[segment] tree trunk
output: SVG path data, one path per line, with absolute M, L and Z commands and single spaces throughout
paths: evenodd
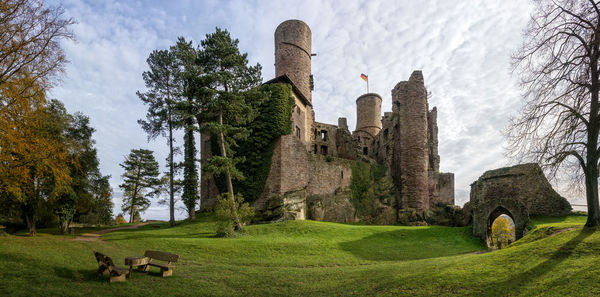
M 597 55 L 593 55 L 594 58 L 591 59 L 592 66 L 591 71 L 591 93 L 590 112 L 588 128 L 587 141 L 586 168 L 584 168 L 586 191 L 586 196 L 588 208 L 588 218 L 585 226 L 590 227 L 595 227 L 600 225 L 600 209 L 598 197 L 598 134 L 600 129 L 599 116 L 599 97 L 598 92 L 600 87 L 599 84 L 599 74 L 596 68 L 595 68 L 598 62 Z
M 242 226 L 238 216 L 237 209 L 235 204 L 235 200 L 233 187 L 231 177 L 228 171 L 225 171 L 225 174 L 228 191 L 228 195 L 231 202 L 231 210 L 234 222 L 234 227 L 236 231 L 242 231 Z M 222 133 L 222 129 L 219 133 L 219 141 L 221 153 L 222 157 L 227 157 L 223 131 Z M 222 128 L 223 125 L 223 117 L 222 106 L 219 112 L 219 123 Z
M 193 208 L 189 208 L 188 211 L 188 217 L 190 222 L 193 221 L 195 221 L 196 218 L 195 213 L 195 209 Z
M 170 218 L 169 223 L 171 227 L 175 226 L 174 211 L 174 169 L 173 150 L 174 152 L 173 145 L 173 131 L 170 107 L 168 110 L 168 118 L 169 140 L 169 175 L 170 173 L 169 180 L 169 204 Z
M 36 234 L 36 219 L 34 214 L 29 212 L 25 214 L 25 216 L 27 227 L 29 231 L 30 236 L 35 236 Z

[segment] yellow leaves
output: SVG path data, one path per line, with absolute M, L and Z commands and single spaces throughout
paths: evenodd
M 492 225 L 492 233 L 491 237 L 492 241 L 492 245 L 498 248 L 506 247 L 515 240 L 514 235 L 515 234 L 514 227 L 514 223 L 511 227 L 511 223 L 508 217 L 503 215 L 495 219 Z
M 119 214 L 116 218 L 115 222 L 117 225 L 122 224 L 126 224 L 127 222 L 123 216 L 124 215 Z
M 30 197 L 36 195 L 36 182 L 41 185 L 42 181 L 52 183 L 58 188 L 70 181 L 66 146 L 44 128 L 47 123 L 53 121 L 45 110 L 44 106 L 45 100 L 44 93 L 36 89 L 39 88 L 31 85 L 29 81 L 4 84 L 0 89 L 0 97 L 12 104 L 0 106 L 0 186 L 18 200 L 23 201 Z

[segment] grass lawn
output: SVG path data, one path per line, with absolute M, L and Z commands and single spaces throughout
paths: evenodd
M 102 241 L 79 241 L 70 236 L 46 235 L 33 238 L 22 236 L 0 237 L 0 296 L 226 296 L 239 295 L 262 296 L 313 296 L 317 295 L 338 296 L 404 295 L 409 296 L 504 296 L 509 295 L 600 296 L 600 233 L 582 230 L 586 217 L 536 218 L 530 223 L 537 228 L 508 249 L 476 255 L 472 252 L 486 249 L 483 243 L 471 236 L 469 228 L 438 227 L 366 226 L 309 221 L 296 221 L 248 226 L 246 235 L 235 238 L 214 238 L 215 224 L 210 216 L 203 215 L 194 223 L 181 223 L 172 229 L 164 222 L 159 230 L 151 227 L 154 223 L 135 230 L 123 230 L 105 234 Z M 134 273 L 133 279 L 123 283 L 111 283 L 95 274 L 97 267 L 92 251 L 102 251 L 121 265 L 125 256 L 142 255 L 146 249 L 166 251 L 181 255 L 172 277 L 162 279 L 154 274 Z

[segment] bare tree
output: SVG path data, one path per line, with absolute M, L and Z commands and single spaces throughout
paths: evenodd
M 600 125 L 599 110 L 600 70 L 598 66 L 600 55 L 600 16 L 599 1 L 589 0 L 534 0 L 536 7 L 524 35 L 524 44 L 513 56 L 513 68 L 520 76 L 526 102 L 518 117 L 512 119 L 507 131 L 511 152 L 522 160 L 534 160 L 554 175 L 560 170 L 579 180 L 585 180 L 588 214 L 586 227 L 599 226 L 598 177 L 598 167 L 599 155 L 598 140 Z
M 62 49 L 59 44 L 60 39 L 73 39 L 73 33 L 67 28 L 76 22 L 72 19 L 65 19 L 61 18 L 64 12 L 63 7 L 45 7 L 43 2 L 39 0 L 5 0 L 0 2 L 0 86 L 12 81 L 21 79 L 25 74 L 32 82 L 45 87 L 51 86 L 53 78 L 62 71 L 66 60 Z

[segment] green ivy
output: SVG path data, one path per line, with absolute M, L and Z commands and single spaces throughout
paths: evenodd
M 258 115 L 247 127 L 250 132 L 249 136 L 245 139 L 237 142 L 238 146 L 235 150 L 235 155 L 243 157 L 242 161 L 237 165 L 237 169 L 242 172 L 245 178 L 234 182 L 234 189 L 245 197 L 245 201 L 255 201 L 262 193 L 270 171 L 272 154 L 275 145 L 280 136 L 292 133 L 292 108 L 294 104 L 291 86 L 287 84 L 275 83 L 277 84 L 264 84 L 260 88 L 263 98 L 258 105 Z M 223 178 L 215 177 L 216 184 L 220 192 L 225 192 L 226 188 Z M 212 141 L 211 145 L 213 152 L 219 152 L 216 141 Z

